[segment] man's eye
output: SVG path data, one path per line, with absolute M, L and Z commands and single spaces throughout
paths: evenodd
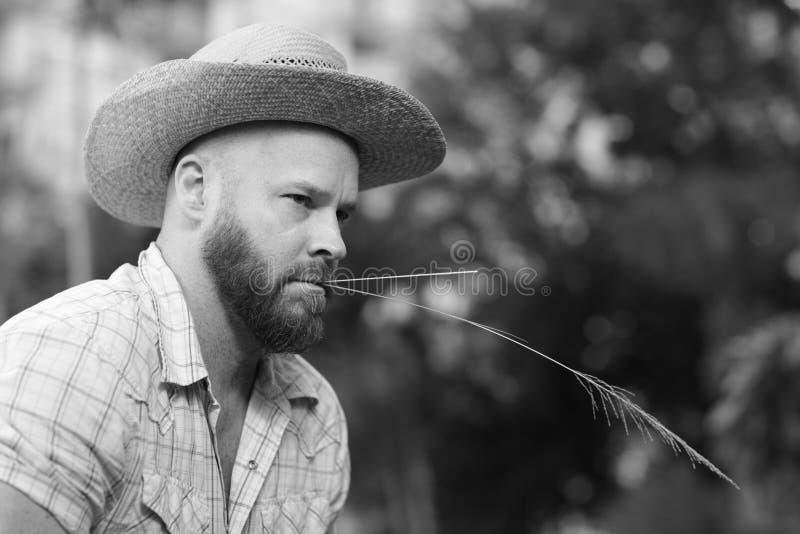
M 304 206 L 309 206 L 311 202 L 311 198 L 305 195 L 299 194 L 289 194 L 285 197 L 289 198 L 295 202 Z
M 350 217 L 350 213 L 347 212 L 342 210 L 338 210 L 340 211 L 337 211 L 337 218 L 341 224 L 347 221 Z

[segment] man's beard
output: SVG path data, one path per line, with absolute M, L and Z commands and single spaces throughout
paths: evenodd
M 284 294 L 284 285 L 294 278 L 310 278 L 317 281 L 330 279 L 330 267 L 321 262 L 290 266 L 282 272 L 275 272 L 276 260 L 264 259 L 258 254 L 252 241 L 244 228 L 230 209 L 224 208 L 204 243 L 202 251 L 203 258 L 215 282 L 226 309 L 235 314 L 263 346 L 266 351 L 274 353 L 301 352 L 324 337 L 324 324 L 321 317 L 330 291 L 326 288 L 324 295 L 318 291 L 302 293 L 299 297 Z

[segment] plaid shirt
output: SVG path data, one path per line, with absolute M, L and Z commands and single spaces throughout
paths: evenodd
M 0 479 L 49 511 L 69 532 L 294 533 L 324 533 L 344 502 L 349 484 L 349 459 L 344 414 L 330 385 L 299 355 L 263 356 L 249 402 L 233 472 L 228 507 L 217 459 L 215 427 L 220 408 L 211 391 L 192 320 L 179 284 L 154 243 L 140 255 L 138 267 L 123 265 L 107 280 L 93 281 L 65 291 L 15 316 L 0 328 Z

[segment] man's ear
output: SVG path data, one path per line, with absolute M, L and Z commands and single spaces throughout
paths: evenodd
M 208 210 L 208 195 L 204 164 L 198 156 L 192 153 L 188 153 L 180 158 L 175 166 L 173 185 L 177 207 L 185 217 L 193 221 L 199 222 L 205 217 Z

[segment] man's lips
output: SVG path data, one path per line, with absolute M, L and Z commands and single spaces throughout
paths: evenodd
M 321 278 L 293 278 L 289 281 L 296 282 L 305 283 L 318 285 L 322 285 L 323 281 Z
M 313 288 L 323 291 L 327 294 L 329 292 L 329 288 L 328 288 L 323 284 L 321 279 L 291 279 L 290 282 L 301 284 L 308 286 L 313 286 Z

